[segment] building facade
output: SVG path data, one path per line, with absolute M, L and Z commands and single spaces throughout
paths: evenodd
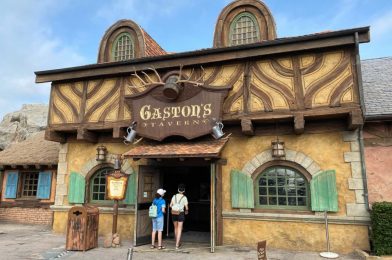
M 13 144 L 0 153 L 0 221 L 7 222 L 52 225 L 53 221 L 53 212 L 49 207 L 54 204 L 55 196 L 55 191 L 57 176 L 57 167 L 59 148 L 59 143 L 44 140 L 44 131 L 34 134 L 23 142 Z
M 156 188 L 163 187 L 168 191 L 167 199 L 176 192 L 178 183 L 186 184 L 191 209 L 184 227 L 188 231 L 206 232 L 211 245 L 254 245 L 258 241 L 267 240 L 270 247 L 301 250 L 325 250 L 324 211 L 328 211 L 331 250 L 346 253 L 358 248 L 369 250 L 368 232 L 369 216 L 364 197 L 364 175 L 361 158 L 359 129 L 363 126 L 363 114 L 358 44 L 369 41 L 369 27 L 287 38 L 277 38 L 273 16 L 264 3 L 256 0 L 233 1 L 221 11 L 216 24 L 213 48 L 185 53 L 168 54 L 137 24 L 128 20 L 120 21 L 107 30 L 101 42 L 97 64 L 49 71 L 36 72 L 36 82 L 52 82 L 49 117 L 46 139 L 61 143 L 55 201 L 53 229 L 58 232 L 65 232 L 68 211 L 73 205 L 84 204 L 100 206 L 100 234 L 110 233 L 112 224 L 112 201 L 106 200 L 105 174 L 113 169 L 113 158 L 120 153 L 124 157 L 122 171 L 130 176 L 126 199 L 120 202 L 118 229 L 123 237 L 134 238 L 136 244 L 143 244 L 150 236 L 150 223 L 147 212 Z M 104 147 L 108 153 L 105 161 L 96 161 L 98 147 Z

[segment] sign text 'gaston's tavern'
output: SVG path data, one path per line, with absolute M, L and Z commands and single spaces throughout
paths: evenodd
M 169 136 L 182 136 L 188 139 L 192 139 L 210 133 L 212 128 L 216 121 L 221 119 L 223 99 L 228 94 L 228 88 L 223 88 L 219 90 L 206 87 L 201 87 L 196 90 L 185 88 L 181 95 L 174 101 L 165 100 L 160 93 L 160 88 L 156 88 L 148 91 L 131 96 L 126 96 L 126 101 L 132 113 L 132 121 L 137 122 L 135 131 L 141 136 L 160 141 Z

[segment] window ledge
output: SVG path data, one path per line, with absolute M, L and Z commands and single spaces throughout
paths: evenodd
M 237 212 L 223 211 L 222 214 L 223 219 L 231 219 L 252 220 L 265 221 L 288 222 L 297 222 L 320 223 L 325 223 L 324 215 L 316 215 L 312 212 L 307 215 L 303 214 L 293 214 L 271 213 L 267 213 L 245 212 Z M 366 225 L 370 225 L 370 217 L 360 217 L 338 216 L 328 216 L 328 223 L 333 224 L 345 224 Z
M 52 211 L 57 212 L 68 212 L 72 207 L 77 206 L 83 206 L 80 204 L 75 204 L 77 205 L 69 206 L 52 205 L 50 208 Z M 134 213 L 136 209 L 132 208 L 119 208 L 118 211 L 119 215 L 124 214 Z M 113 207 L 98 207 L 100 213 L 113 213 Z

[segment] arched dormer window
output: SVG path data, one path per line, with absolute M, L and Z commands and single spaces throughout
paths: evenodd
M 310 207 L 310 192 L 309 183 L 306 177 L 296 169 L 286 166 L 273 166 L 264 170 L 256 177 L 255 186 L 255 197 L 256 195 L 255 204 L 256 208 L 273 209 L 283 209 L 304 210 L 308 210 Z
M 115 61 L 121 61 L 128 60 L 134 58 L 134 43 L 130 34 L 128 33 L 120 33 L 122 34 L 118 35 L 112 46 L 112 60 Z
M 230 30 L 229 37 L 230 46 L 253 43 L 260 41 L 259 32 L 260 30 L 256 18 L 250 12 L 244 12 L 237 15 L 232 22 L 230 26 Z

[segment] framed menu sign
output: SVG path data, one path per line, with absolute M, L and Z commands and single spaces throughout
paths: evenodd
M 107 198 L 111 200 L 123 200 L 125 197 L 126 190 L 127 188 L 128 176 L 118 171 L 115 171 L 115 172 L 111 174 L 106 176 L 106 184 Z

